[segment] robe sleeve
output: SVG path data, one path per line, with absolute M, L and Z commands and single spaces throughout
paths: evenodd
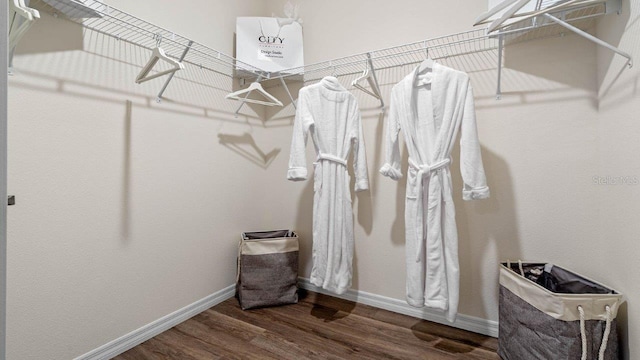
M 460 155 L 461 174 L 464 182 L 463 193 L 463 199 L 467 200 L 484 199 L 490 197 L 490 192 L 486 182 L 486 178 L 481 155 L 481 150 L 477 132 L 473 92 L 471 84 L 469 82 L 465 99 L 463 117 L 461 126 Z
M 355 110 L 352 116 L 353 132 L 352 137 L 355 179 L 355 192 L 366 190 L 369 188 L 368 175 L 365 146 L 363 136 L 362 124 L 360 112 L 356 104 Z
M 392 92 L 389 111 L 386 126 L 385 147 L 385 164 L 380 168 L 380 173 L 394 180 L 402 179 L 401 163 L 399 143 L 399 134 L 400 128 L 397 102 L 394 96 L 394 92 Z
M 295 181 L 307 180 L 306 147 L 307 139 L 309 130 L 313 122 L 313 119 L 309 110 L 306 98 L 306 92 L 300 91 L 298 100 L 296 113 L 294 122 L 292 139 L 290 153 L 289 166 L 287 176 L 288 180 Z

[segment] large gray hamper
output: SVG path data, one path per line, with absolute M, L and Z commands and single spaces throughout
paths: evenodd
M 585 360 L 590 359 L 609 360 L 618 359 L 618 343 L 616 325 L 617 312 L 623 296 L 609 288 L 552 264 L 519 262 L 514 264 L 502 263 L 500 269 L 499 324 L 499 355 L 504 360 Z
M 275 231 L 247 232 L 242 233 L 239 246 L 237 282 L 236 289 L 238 299 L 242 310 L 261 307 L 298 303 L 297 283 L 298 277 L 298 261 L 299 247 L 297 234 L 289 230 L 277 230 Z

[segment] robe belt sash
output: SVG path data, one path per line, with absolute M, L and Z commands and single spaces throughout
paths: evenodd
M 417 164 L 413 159 L 409 158 L 409 165 L 417 171 L 417 191 L 418 211 L 416 212 L 417 236 L 416 262 L 420 262 L 420 257 L 425 240 L 424 237 L 424 223 L 425 211 L 423 203 L 424 201 L 424 191 L 423 186 L 425 178 L 429 179 L 428 194 L 432 194 L 430 190 L 435 185 L 437 180 L 439 187 L 439 191 L 436 192 L 437 204 L 433 211 L 441 212 L 441 207 L 443 195 L 442 176 L 436 176 L 432 178 L 432 174 L 437 171 L 448 168 L 451 162 L 451 158 L 446 158 L 430 165 L 425 164 L 421 165 Z M 437 225 L 435 230 L 440 233 L 438 238 L 441 238 L 442 227 Z
M 319 153 L 316 160 L 319 166 L 322 166 L 322 162 L 325 161 L 332 162 L 340 165 L 344 167 L 345 173 L 347 170 L 347 160 L 341 158 L 337 156 L 330 154 L 323 153 Z M 317 185 L 320 189 L 322 186 L 322 180 L 320 180 L 320 181 Z M 318 170 L 322 169 L 322 167 L 320 167 Z
M 340 164 L 346 167 L 347 165 L 347 160 L 341 158 L 334 155 L 321 153 L 319 155 L 318 153 L 317 161 L 324 160 Z

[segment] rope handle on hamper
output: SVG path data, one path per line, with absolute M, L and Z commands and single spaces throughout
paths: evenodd
M 578 309 L 580 317 L 580 329 L 582 344 L 582 351 L 581 360 L 587 360 L 587 341 L 586 337 L 585 320 L 585 315 L 582 306 L 578 306 Z
M 518 260 L 518 263 L 520 274 L 522 277 L 526 277 L 525 276 L 523 268 L 522 260 Z M 509 260 L 507 260 L 507 268 L 511 270 L 511 261 Z
M 599 352 L 599 360 L 603 360 L 604 358 L 604 354 L 606 350 L 609 336 L 610 335 L 611 325 L 612 320 L 611 317 L 611 308 L 607 304 L 606 309 L 606 323 L 602 341 L 601 346 Z
M 523 265 L 521 260 L 518 260 L 518 264 L 520 273 L 522 277 L 526 277 L 525 276 L 523 268 Z
M 604 360 L 604 356 L 608 343 L 608 338 L 610 334 L 612 318 L 611 320 L 611 309 L 609 305 L 605 306 L 606 312 L 606 323 L 604 332 L 603 337 L 599 351 L 599 360 Z M 580 317 L 580 328 L 582 344 L 582 351 L 581 360 L 587 360 L 587 343 L 585 323 L 585 314 L 582 306 L 578 306 L 578 310 Z

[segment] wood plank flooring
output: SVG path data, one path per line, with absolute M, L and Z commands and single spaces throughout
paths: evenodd
M 243 311 L 235 298 L 223 302 L 118 356 L 115 360 L 172 359 L 196 360 L 223 359 L 353 359 L 498 359 L 496 339 L 434 323 L 324 295 L 301 290 L 300 302 L 294 305 Z

